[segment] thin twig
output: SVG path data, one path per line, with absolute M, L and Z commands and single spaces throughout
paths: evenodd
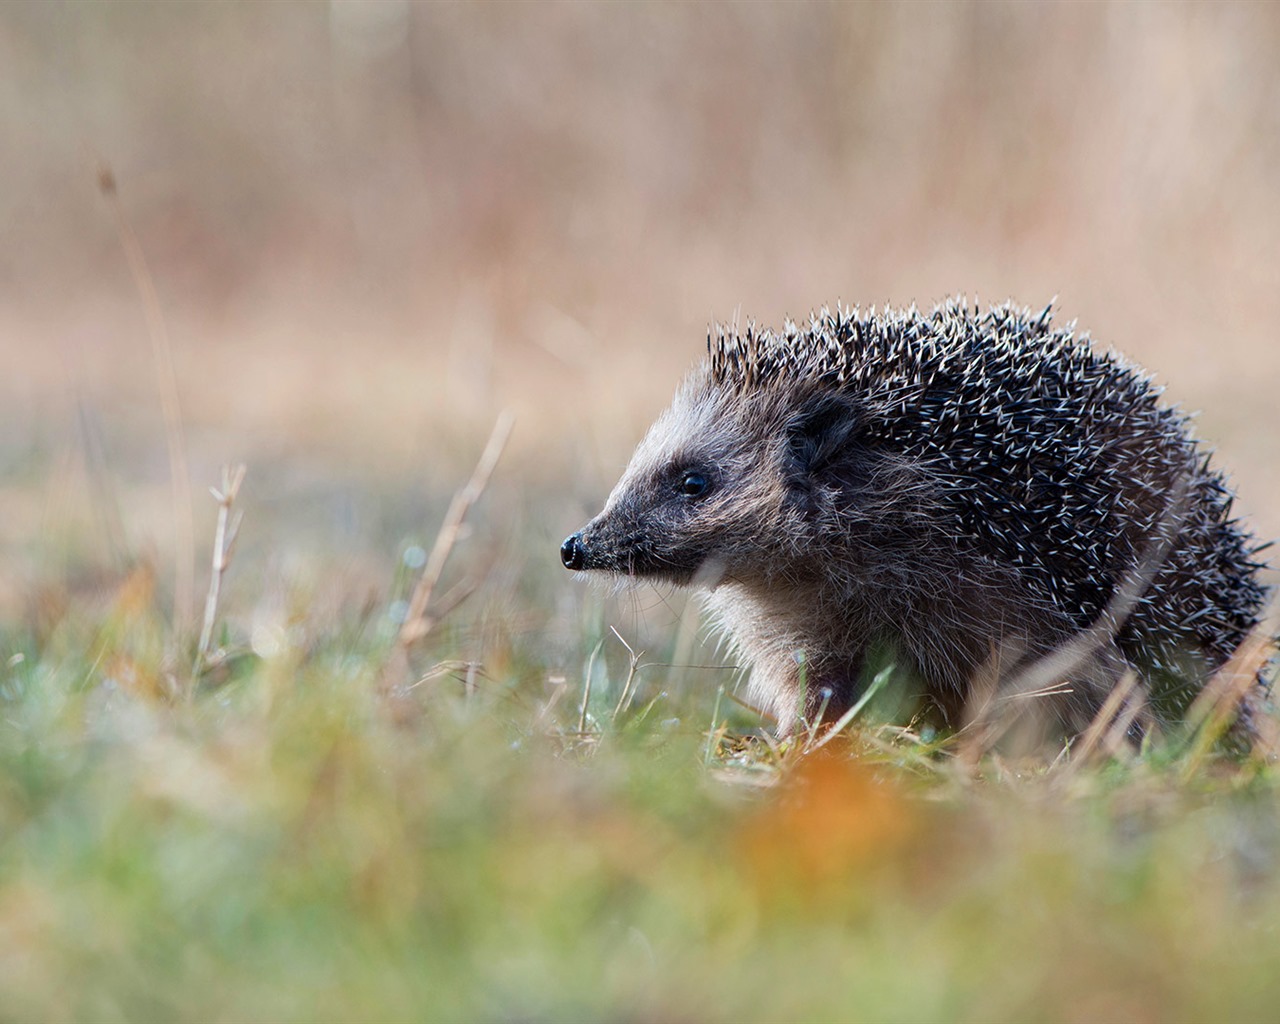
M 209 488 L 219 507 L 213 548 L 210 584 L 205 604 L 203 626 L 191 672 L 193 690 L 206 661 L 212 640 L 223 577 L 229 565 L 243 516 L 240 512 L 232 519 L 232 510 L 246 471 L 244 464 L 223 467 L 221 489 Z
M 125 213 L 118 195 L 116 179 L 109 167 L 102 165 L 98 171 L 98 185 L 111 210 L 121 246 L 140 297 L 150 340 L 165 424 L 171 476 L 175 539 L 174 593 L 174 634 L 180 638 L 190 624 L 194 607 L 194 532 L 192 499 L 177 381 L 169 335 L 156 287 L 140 243 Z
M 509 438 L 514 422 L 514 415 L 508 410 L 499 415 L 486 446 L 468 483 L 454 496 L 413 593 L 398 636 L 400 649 L 407 649 L 427 635 L 436 621 L 426 613 L 446 563 L 457 541 L 469 510 L 483 493 Z

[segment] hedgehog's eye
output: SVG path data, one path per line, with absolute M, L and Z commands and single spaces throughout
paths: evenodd
M 679 493 L 694 498 L 704 496 L 710 488 L 710 479 L 705 474 L 694 471 L 684 474 L 678 486 Z

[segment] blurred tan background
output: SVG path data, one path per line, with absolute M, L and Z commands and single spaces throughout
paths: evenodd
M 774 324 L 828 302 L 930 304 L 953 293 L 1041 306 L 1056 296 L 1060 314 L 1152 369 L 1220 451 L 1261 534 L 1280 534 L 1280 481 L 1274 451 L 1280 366 L 1280 6 L 1265 4 L 439 4 L 337 0 L 331 3 L 7 4 L 0 8 L 0 288 L 0 550 L 11 562 L 79 517 L 88 547 L 113 529 L 163 552 L 170 539 L 165 430 L 144 311 L 97 173 L 110 166 L 123 213 L 147 257 L 172 341 L 201 536 L 214 515 L 203 489 L 226 460 L 249 462 L 246 500 L 261 524 L 273 508 L 299 512 L 267 545 L 377 544 L 423 529 L 471 463 L 497 410 L 512 406 L 520 418 L 501 478 L 549 566 L 557 540 L 601 499 L 639 433 L 702 347 L 708 321 L 739 316 Z

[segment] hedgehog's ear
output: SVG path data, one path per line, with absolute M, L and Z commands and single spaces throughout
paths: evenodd
M 838 459 L 858 430 L 860 416 L 853 403 L 842 396 L 822 395 L 809 399 L 787 424 L 786 432 L 792 473 L 798 481 L 820 475 Z

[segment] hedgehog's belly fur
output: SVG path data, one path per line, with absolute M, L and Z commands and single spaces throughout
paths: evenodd
M 899 706 L 917 706 L 926 717 L 952 729 L 958 727 L 977 709 L 974 702 L 1022 677 L 1035 662 L 1068 642 L 1077 632 L 1065 616 L 1039 605 L 1030 595 L 958 574 L 949 593 L 909 599 L 878 594 L 821 595 L 813 589 L 772 587 L 758 591 L 743 585 L 724 584 L 705 594 L 704 602 L 714 622 L 724 630 L 735 653 L 748 671 L 750 701 L 776 719 L 780 733 L 791 734 L 799 724 L 834 720 L 855 704 L 878 671 L 890 668 Z M 1042 718 L 1069 733 L 1085 728 L 1128 665 L 1111 639 L 1105 636 L 1082 650 L 1064 677 L 1065 691 L 1035 701 Z

